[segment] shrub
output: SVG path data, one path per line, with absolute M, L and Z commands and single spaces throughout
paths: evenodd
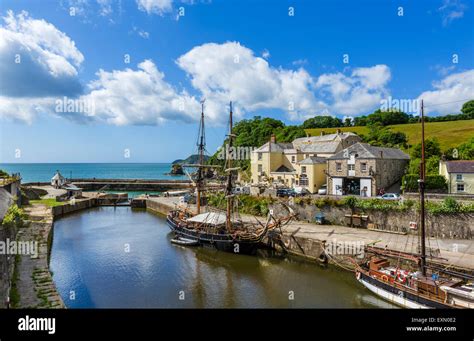
M 24 226 L 24 222 L 27 218 L 27 216 L 21 208 L 20 208 L 15 204 L 11 206 L 10 206 L 7 211 L 2 222 L 2 225 L 4 226 L 11 227 L 15 227 L 13 226 L 19 227 Z
M 439 175 L 426 175 L 425 180 L 425 190 L 430 191 L 443 191 L 443 192 L 447 190 L 447 185 L 446 180 L 443 176 Z M 419 176 L 416 174 L 408 174 L 403 177 L 402 182 L 402 189 L 405 191 L 414 192 L 418 192 L 418 182 Z

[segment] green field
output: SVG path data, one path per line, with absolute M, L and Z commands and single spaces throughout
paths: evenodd
M 44 204 L 50 207 L 62 206 L 63 205 L 67 203 L 63 202 L 57 202 L 56 199 L 52 198 L 47 198 L 49 199 L 31 200 L 28 202 L 31 204 Z
M 436 137 L 440 143 L 442 151 L 451 147 L 455 147 L 473 137 L 474 137 L 474 120 L 460 120 L 458 121 L 436 122 L 431 122 L 425 123 L 425 138 Z M 410 145 L 415 145 L 421 141 L 421 126 L 418 122 L 413 124 L 405 124 L 388 126 L 393 130 L 402 132 L 406 134 Z M 315 129 L 306 129 L 306 132 L 311 136 L 316 136 L 321 134 L 323 130 L 326 134 L 336 132 L 336 128 L 317 128 Z M 364 126 L 359 126 L 355 127 L 345 127 L 339 128 L 343 131 L 349 131 L 358 134 L 366 135 L 368 132 L 368 128 Z

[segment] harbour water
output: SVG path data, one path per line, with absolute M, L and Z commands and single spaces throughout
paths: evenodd
M 294 259 L 262 253 L 257 256 L 235 255 L 202 248 L 181 247 L 170 243 L 171 234 L 164 218 L 141 210 L 133 210 L 128 207 L 100 207 L 63 217 L 55 222 L 50 266 L 55 283 L 67 307 L 72 308 L 347 308 L 394 307 L 373 295 L 355 281 L 353 274 L 331 266 L 323 268 L 316 264 Z
M 48 182 L 58 169 L 65 178 L 89 178 L 112 179 L 173 179 L 178 180 L 187 179 L 187 176 L 175 176 L 167 175 L 171 169 L 171 163 L 8 163 L 0 164 L 0 169 L 7 171 L 9 173 L 20 173 L 22 177 L 22 182 Z

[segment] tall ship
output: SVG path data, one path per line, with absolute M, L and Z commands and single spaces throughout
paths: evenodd
M 419 188 L 420 198 L 420 254 L 413 254 L 383 250 L 368 246 L 367 251 L 374 255 L 365 265 L 356 265 L 356 279 L 375 294 L 397 305 L 408 308 L 474 308 L 474 276 L 471 274 L 452 270 L 449 266 L 442 266 L 427 264 L 425 221 L 425 161 L 423 100 L 421 106 L 421 114 L 422 156 L 420 170 Z M 398 258 L 397 265 L 392 265 L 389 258 Z M 417 264 L 410 268 L 409 264 Z
M 205 140 L 204 106 L 203 104 L 199 126 L 198 143 L 199 163 L 184 165 L 186 167 L 191 167 L 197 170 L 194 182 L 196 193 L 196 211 L 185 208 L 180 208 L 170 211 L 167 216 L 167 223 L 176 236 L 175 240 L 176 244 L 207 246 L 223 251 L 238 254 L 255 254 L 267 232 L 288 223 L 295 216 L 290 208 L 286 216 L 277 218 L 270 212 L 265 223 L 254 217 L 241 217 L 238 213 L 238 196 L 234 191 L 234 185 L 239 167 L 233 167 L 232 157 L 226 157 L 224 170 L 225 174 L 224 190 L 225 210 L 214 209 L 206 205 L 205 195 L 207 188 L 205 179 L 209 169 L 215 166 L 204 164 Z M 228 148 L 232 148 L 236 136 L 232 133 L 233 123 L 232 101 L 229 112 L 229 131 L 227 137 Z

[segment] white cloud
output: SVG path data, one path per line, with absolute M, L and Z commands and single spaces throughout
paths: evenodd
M 290 114 L 290 118 L 296 119 L 309 112 L 313 112 L 321 107 L 321 103 L 317 101 L 311 89 L 313 82 L 312 78 L 304 69 L 292 70 L 271 67 L 265 59 L 255 56 L 253 51 L 235 42 L 229 42 L 222 44 L 210 43 L 195 47 L 185 54 L 178 58 L 177 63 L 188 75 L 194 88 L 200 91 L 205 98 L 210 108 L 216 107 L 216 111 L 210 113 L 213 118 L 217 120 L 226 112 L 224 108 L 218 108 L 212 103 L 226 103 L 230 100 L 236 100 L 239 108 L 246 112 L 250 112 L 263 109 L 280 109 Z
M 320 90 L 323 95 L 327 95 L 326 100 L 331 103 L 330 106 L 335 113 L 347 115 L 354 115 L 366 113 L 379 105 L 382 98 L 388 94 L 388 90 L 386 86 L 391 77 L 390 68 L 386 65 L 376 65 L 372 67 L 363 67 L 354 69 L 349 77 L 342 73 L 324 74 L 318 77 L 316 84 L 316 88 Z
M 474 69 L 466 71 L 452 74 L 439 81 L 433 83 L 434 90 L 423 92 L 418 98 L 419 100 L 423 99 L 428 113 L 435 112 L 442 114 L 458 113 L 465 102 L 474 98 Z
M 128 68 L 121 70 L 98 70 L 96 79 L 89 83 L 85 92 L 78 79 L 78 71 L 84 60 L 83 56 L 68 36 L 46 21 L 33 19 L 25 12 L 15 15 L 10 11 L 4 19 L 5 24 L 0 27 L 0 70 L 2 77 L 0 103 L 0 116 L 31 122 L 38 113 L 49 113 L 81 121 L 95 120 L 116 125 L 138 124 L 147 125 L 158 124 L 167 120 L 196 121 L 200 110 L 199 100 L 184 89 L 177 89 L 165 80 L 165 76 L 151 60 L 142 61 L 136 69 Z M 229 42 L 221 44 L 210 43 L 195 47 L 177 59 L 176 63 L 188 76 L 193 87 L 206 101 L 206 114 L 210 123 L 226 123 L 228 113 L 227 104 L 231 100 L 236 102 L 235 113 L 238 118 L 247 113 L 275 109 L 288 113 L 290 119 L 298 120 L 326 112 L 350 115 L 367 112 L 380 104 L 381 97 L 387 93 L 386 85 L 390 79 L 390 69 L 384 65 L 354 69 L 350 75 L 342 73 L 323 74 L 315 80 L 303 67 L 294 70 L 271 66 L 264 58 L 256 56 L 254 52 L 236 42 Z M 94 104 L 94 112 L 55 113 L 55 101 L 63 96 Z M 21 54 L 21 64 L 14 64 L 15 54 Z M 134 28 L 134 31 L 146 38 L 147 33 Z
M 113 13 L 112 2 L 112 0 L 97 0 L 98 6 L 99 4 L 99 10 L 100 8 L 99 14 L 103 16 L 107 16 Z
M 171 12 L 172 10 L 172 6 L 173 0 L 136 0 L 138 5 L 139 10 L 140 10 L 147 13 L 148 14 L 155 14 L 162 15 L 165 13 Z
M 442 6 L 437 9 L 441 13 L 443 26 L 448 26 L 453 20 L 459 19 L 463 17 L 466 10 L 467 10 L 467 6 L 459 0 L 444 0 Z
M 306 59 L 299 59 L 294 61 L 293 60 L 292 65 L 299 66 L 305 65 L 308 64 L 308 60 Z
M 3 18 L 4 24 L 0 26 L 0 73 L 2 77 L 0 84 L 0 116 L 31 122 L 35 114 L 40 111 L 48 111 L 48 106 L 54 101 L 53 96 L 78 96 L 83 90 L 78 78 L 78 69 L 83 62 L 84 58 L 71 39 L 53 25 L 43 20 L 32 19 L 26 11 L 16 15 L 11 11 L 7 11 L 7 15 Z
M 270 57 L 271 55 L 269 51 L 267 50 L 269 49 L 264 49 L 262 53 L 262 57 L 265 59 L 271 58 Z
M 89 84 L 91 92 L 81 98 L 86 102 L 94 102 L 95 112 L 87 118 L 103 121 L 109 124 L 120 125 L 134 124 L 139 125 L 155 125 L 169 120 L 196 121 L 201 108 L 199 102 L 185 91 L 179 92 L 164 80 L 164 74 L 158 70 L 155 64 L 148 59 L 138 64 L 138 70 L 128 69 L 109 72 L 101 70 L 97 73 L 98 79 Z
M 133 32 L 134 32 L 138 35 L 144 39 L 149 39 L 149 32 L 145 31 L 134 26 L 133 28 Z

